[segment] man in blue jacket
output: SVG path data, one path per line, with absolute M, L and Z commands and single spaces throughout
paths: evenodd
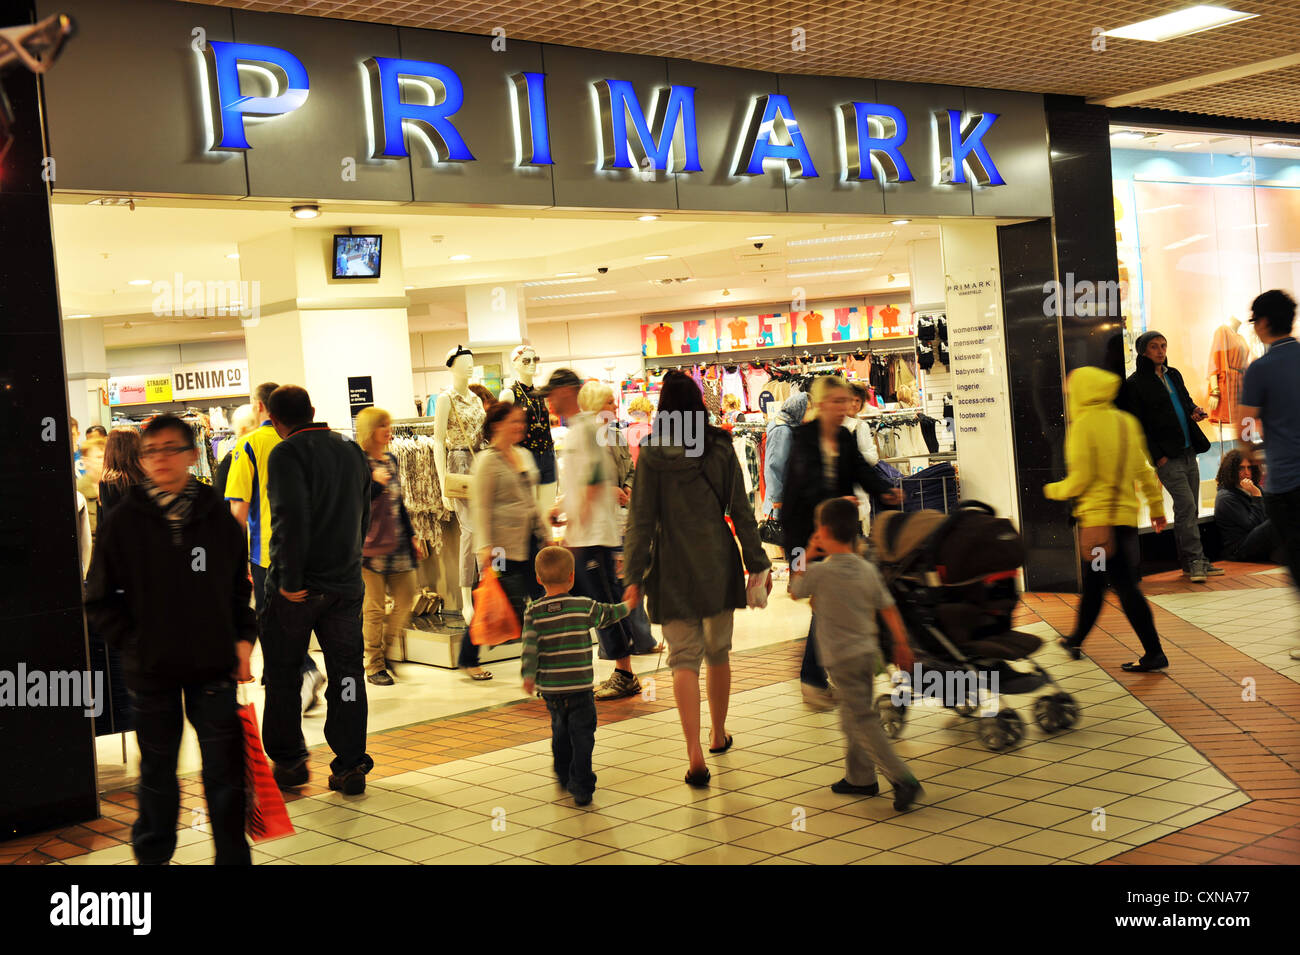
M 326 423 L 313 421 L 315 410 L 305 389 L 287 384 L 273 392 L 267 405 L 271 420 L 282 440 L 268 455 L 268 495 L 271 509 L 270 568 L 268 572 L 262 634 L 266 679 L 266 709 L 263 730 L 265 748 L 273 763 L 273 774 L 281 788 L 296 788 L 309 782 L 308 753 L 301 728 L 300 669 L 311 633 L 315 631 L 325 658 L 327 674 L 325 738 L 335 754 L 328 787 L 353 796 L 365 790 L 365 775 L 374 765 L 366 752 L 367 704 L 363 665 L 361 550 L 369 522 L 371 473 L 362 448 L 332 431 Z

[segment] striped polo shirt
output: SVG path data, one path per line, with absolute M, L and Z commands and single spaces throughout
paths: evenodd
M 524 615 L 521 675 L 523 679 L 535 679 L 537 687 L 545 696 L 592 690 L 594 683 L 591 628 L 604 628 L 622 619 L 630 613 L 627 605 L 598 603 L 586 597 L 563 594 L 536 599 L 530 604 Z

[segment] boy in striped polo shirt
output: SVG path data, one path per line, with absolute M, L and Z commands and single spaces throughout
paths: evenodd
M 540 550 L 535 562 L 536 575 L 546 594 L 531 603 L 524 614 L 521 675 L 526 694 L 539 690 L 551 715 L 554 769 L 559 782 L 573 794 L 577 806 L 590 804 L 596 781 L 591 764 L 597 720 L 593 684 L 591 628 L 607 627 L 627 616 L 633 607 L 628 603 L 606 604 L 570 594 L 574 581 L 574 559 L 569 549 L 551 545 Z

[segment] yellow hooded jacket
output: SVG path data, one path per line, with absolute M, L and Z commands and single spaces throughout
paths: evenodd
M 1086 366 L 1072 371 L 1067 380 L 1070 415 L 1066 444 L 1067 478 L 1044 486 L 1044 495 L 1053 500 L 1075 499 L 1074 514 L 1080 526 L 1137 525 L 1140 512 L 1134 484 L 1140 485 L 1152 518 L 1164 517 L 1163 495 L 1156 476 L 1148 460 L 1147 449 L 1141 425 L 1135 417 L 1116 408 L 1113 403 L 1121 383 L 1119 376 L 1096 367 Z

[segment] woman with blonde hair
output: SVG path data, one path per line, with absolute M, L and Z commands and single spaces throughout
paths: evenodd
M 625 507 L 630 499 L 631 478 L 634 467 L 633 459 L 625 436 L 617 424 L 617 404 L 611 386 L 595 381 L 587 381 L 580 390 L 577 397 L 580 410 L 595 414 L 600 422 L 598 429 L 598 440 L 605 449 L 610 458 L 619 507 Z
M 640 449 L 640 442 L 651 430 L 651 419 L 655 412 L 654 406 L 644 394 L 635 396 L 628 404 L 628 414 L 632 420 L 627 429 L 628 446 L 634 468 L 637 461 Z
M 363 559 L 362 574 L 365 590 L 362 615 L 365 650 L 364 666 L 368 683 L 389 687 L 394 682 L 389 672 L 386 648 L 405 628 L 410 616 L 417 584 L 416 564 L 426 556 L 423 542 L 416 537 L 402 497 L 400 475 L 396 457 L 386 450 L 391 440 L 391 415 L 383 409 L 372 407 L 362 410 L 355 421 L 356 440 L 367 455 L 371 469 L 371 513 L 368 532 L 362 548 Z M 385 613 L 385 599 L 390 593 L 395 604 L 391 613 Z

